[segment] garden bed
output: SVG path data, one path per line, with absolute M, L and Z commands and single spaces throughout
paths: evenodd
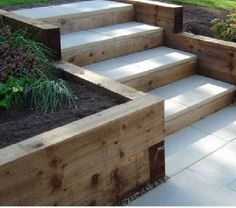
M 76 103 L 77 109 L 73 108 L 69 109 L 65 107 L 55 112 L 43 114 L 35 112 L 29 109 L 25 106 L 18 107 L 11 110 L 0 110 L 0 148 L 19 142 L 23 140 L 52 129 L 80 119 L 111 107 L 122 103 L 124 99 L 116 97 L 109 96 L 102 92 L 91 88 L 79 82 L 72 82 L 72 81 L 68 83 L 77 98 Z
M 115 100 L 122 100 L 127 102 L 112 107 L 102 111 L 51 130 L 27 139 L 18 143 L 0 149 L 0 205 L 105 205 L 117 203 L 123 198 L 143 186 L 164 176 L 165 172 L 164 159 L 164 110 L 163 101 L 130 88 L 70 64 L 61 62 L 57 64 L 57 68 L 60 68 L 64 73 L 63 77 L 69 80 L 79 82 L 84 85 L 95 90 L 116 98 Z
M 211 37 L 213 37 L 211 30 L 211 21 L 216 18 L 220 19 L 225 20 L 227 16 L 229 13 L 229 11 L 221 9 L 213 8 L 209 8 L 191 5 L 183 5 L 183 30 L 186 32 L 190 32 L 197 35 L 201 35 Z M 173 1 L 171 0 L 160 0 L 164 2 L 170 3 Z
M 78 94 L 78 112 L 63 109 L 42 115 L 22 110 L 18 112 L 14 109 L 9 111 L 8 118 L 10 128 L 6 127 L 6 133 L 16 135 L 19 139 L 26 131 L 31 133 L 23 136 L 25 140 L 21 141 L 14 138 L 15 143 L 4 147 L 0 149 L 0 205 L 105 205 L 114 204 L 141 187 L 147 184 L 165 176 L 164 145 L 164 104 L 162 100 L 131 88 L 68 63 L 62 62 L 53 63 L 61 78 L 69 82 L 73 91 Z M 55 61 L 60 59 L 60 37 L 59 28 L 34 20 L 16 15 L 6 11 L 0 11 L 4 23 L 15 28 L 29 28 L 30 37 L 37 37 L 37 41 L 56 51 Z M 23 131 L 14 130 L 16 122 L 23 126 L 27 124 Z M 19 70 L 15 71 L 13 66 L 13 71 L 17 78 Z M 44 122 L 42 130 L 37 126 Z M 1 76 L 2 80 L 7 83 L 5 76 Z M 34 123 L 30 118 L 30 117 L 34 117 Z
M 195 6 L 185 5 L 184 7 L 183 5 L 184 11 L 184 31 L 193 33 L 194 34 L 206 36 L 211 37 L 213 37 L 211 30 L 211 21 L 216 18 L 217 18 L 225 20 L 229 12 L 225 10 L 210 8 L 206 8 Z

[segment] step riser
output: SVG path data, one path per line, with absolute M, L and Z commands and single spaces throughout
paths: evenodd
M 120 39 L 116 39 L 112 41 L 107 41 L 100 43 L 94 44 L 91 46 L 84 46 L 75 48 L 71 51 L 67 49 L 62 52 L 63 59 L 69 62 L 79 66 L 83 66 L 87 65 L 101 61 L 125 55 L 149 49 L 162 45 L 163 37 L 162 32 L 154 32 L 153 34 L 134 36 L 136 37 L 129 37 Z
M 140 74 L 136 77 L 129 77 L 124 79 L 116 80 L 124 84 L 132 87 L 138 90 L 146 92 L 156 88 L 159 87 L 163 86 L 176 81 L 187 77 L 196 74 L 196 60 L 195 60 L 184 63 L 161 70 L 154 69 L 151 71 L 145 72 L 147 73 Z
M 70 15 L 59 17 L 48 18 L 44 19 L 40 19 L 40 20 L 53 25 L 59 26 L 62 34 L 71 32 L 75 32 L 89 29 L 101 27 L 116 24 L 128 22 L 133 20 L 134 16 L 133 8 L 131 8 L 123 11 L 118 9 L 114 11 L 111 11 L 100 13 L 84 15 L 83 16 L 74 14 L 75 15 Z
M 196 122 L 209 115 L 214 113 L 219 110 L 220 110 L 234 102 L 234 98 L 235 92 L 236 91 L 232 90 L 231 91 L 221 96 L 217 96 L 216 98 L 212 99 L 208 102 L 202 104 L 198 106 L 194 106 L 193 108 L 188 108 L 185 112 L 181 112 L 177 115 L 170 118 L 166 118 L 165 125 L 165 127 L 166 135 L 170 135 L 176 131 L 186 127 Z

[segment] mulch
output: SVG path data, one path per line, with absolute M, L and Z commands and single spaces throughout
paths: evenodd
M 208 8 L 196 6 L 188 5 L 183 5 L 184 15 L 184 28 L 183 28 L 185 32 L 189 32 L 197 35 L 201 35 L 211 37 L 213 37 L 211 31 L 211 21 L 216 18 L 225 20 L 229 12 L 225 10 L 221 9 Z M 168 3 L 171 3 L 172 0 L 157 0 L 155 1 L 160 1 Z
M 186 6 L 188 5 L 184 6 L 184 31 L 193 33 L 194 34 L 212 37 L 211 29 L 211 21 L 216 18 L 223 19 L 227 18 L 228 12 L 229 11 L 217 9 L 205 8 L 194 6 Z

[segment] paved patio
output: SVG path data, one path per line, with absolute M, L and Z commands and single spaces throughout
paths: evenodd
M 149 205 L 236 205 L 236 120 L 236 103 L 198 122 L 167 137 L 166 142 L 166 173 L 170 178 L 168 181 L 137 199 L 129 204 L 139 206 L 144 205 L 148 206 Z

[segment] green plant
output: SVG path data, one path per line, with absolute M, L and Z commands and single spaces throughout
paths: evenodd
M 236 13 L 234 12 L 228 15 L 226 20 L 214 19 L 211 23 L 212 25 L 211 30 L 214 37 L 220 39 L 228 41 L 236 41 Z
M 59 79 L 60 80 L 49 80 L 47 79 L 45 80 L 40 79 L 33 83 L 34 84 L 26 85 L 24 92 L 24 95 L 25 99 L 29 104 L 32 108 L 39 112 L 47 113 L 48 112 L 53 112 L 63 105 L 64 105 L 70 108 L 75 107 L 76 109 L 75 97 L 70 89 L 63 80 Z
M 1 66 L 0 71 L 0 81 L 4 81 L 10 76 L 18 77 L 27 76 L 34 76 L 38 78 L 53 78 L 54 67 L 50 60 L 53 55 L 52 51 L 42 44 L 34 40 L 30 39 L 27 30 L 18 30 L 13 32 L 9 26 L 5 26 L 3 22 L 0 25 L 0 58 L 1 56 L 0 63 Z
M 24 89 L 25 83 L 26 83 L 28 79 L 26 78 L 17 79 L 13 77 L 9 77 L 6 82 L 7 83 L 0 83 L 0 109 L 9 109 L 14 105 L 18 104 L 22 97 L 22 96 Z
M 44 112 L 44 113 L 56 111 L 60 106 L 65 105 L 69 107 L 76 106 L 74 96 L 70 89 L 63 80 L 54 80 L 54 67 L 50 60 L 50 58 L 54 53 L 42 44 L 29 38 L 26 30 L 18 30 L 13 32 L 9 26 L 4 25 L 0 18 L 0 93 L 0 108 L 9 109 L 14 105 L 18 105 L 23 98 L 26 105 L 28 104 L 33 109 L 38 112 Z

